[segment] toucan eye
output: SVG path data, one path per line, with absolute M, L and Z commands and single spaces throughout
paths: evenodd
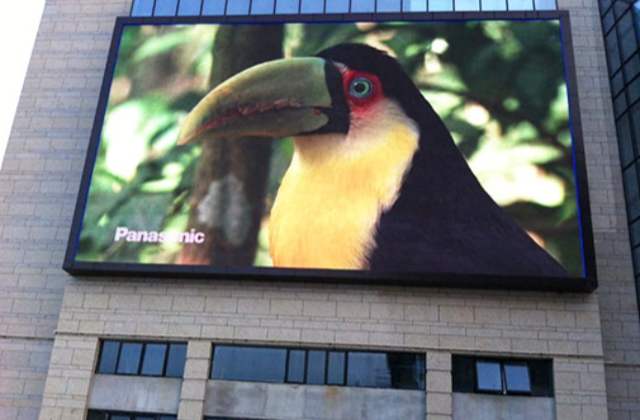
M 360 99 L 365 98 L 371 95 L 373 91 L 373 86 L 372 82 L 368 79 L 363 77 L 360 77 L 353 80 L 350 85 L 350 92 L 349 92 L 352 97 Z

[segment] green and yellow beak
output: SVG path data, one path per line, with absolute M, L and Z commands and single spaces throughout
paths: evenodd
M 204 97 L 189 114 L 182 126 L 178 139 L 178 144 L 183 145 L 205 138 L 252 136 L 277 137 L 332 132 L 348 132 L 348 109 L 342 91 L 342 77 L 336 67 L 332 62 L 319 58 L 294 58 L 268 62 L 248 69 L 227 80 Z

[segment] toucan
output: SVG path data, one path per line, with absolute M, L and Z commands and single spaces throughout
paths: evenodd
M 354 43 L 333 46 L 312 57 L 282 59 L 254 66 L 228 79 L 205 96 L 188 115 L 181 128 L 177 143 L 186 144 L 197 140 L 246 136 L 269 137 L 294 136 L 294 155 L 281 183 L 271 211 L 269 226 L 270 250 L 275 267 L 445 273 L 517 276 L 567 276 L 565 269 L 542 248 L 495 203 L 482 187 L 455 144 L 448 129 L 399 63 L 391 56 L 367 45 Z

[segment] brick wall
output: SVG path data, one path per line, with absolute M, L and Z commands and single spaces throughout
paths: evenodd
M 164 280 L 72 279 L 60 270 L 115 17 L 128 14 L 130 0 L 48 0 L 0 178 L 0 419 L 34 420 L 37 416 L 56 324 L 58 332 L 40 419 L 82 418 L 86 402 L 88 360 L 68 355 L 70 348 L 94 349 L 97 336 L 186 338 L 207 341 L 250 341 L 256 343 L 319 344 L 352 347 L 411 349 L 420 351 L 469 352 L 546 356 L 554 357 L 558 398 L 558 420 L 607 419 L 602 352 L 609 395 L 609 417 L 613 420 L 629 420 L 640 417 L 637 398 L 640 337 L 617 153 L 599 19 L 595 0 L 560 0 L 560 8 L 570 8 L 587 159 L 601 289 L 593 295 L 398 288 L 384 287 Z M 183 399 L 195 407 L 202 383 L 193 383 L 195 389 Z M 75 370 L 85 375 L 72 381 L 67 375 Z M 433 419 L 447 417 L 447 413 L 433 413 Z

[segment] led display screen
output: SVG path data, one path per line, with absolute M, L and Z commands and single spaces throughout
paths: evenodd
M 124 273 L 297 279 L 302 278 L 403 284 L 571 290 L 591 290 L 596 286 L 582 139 L 576 97 L 568 17 L 558 11 L 527 20 L 397 21 L 310 23 L 241 23 L 119 19 L 117 24 L 64 268 L 73 273 Z

